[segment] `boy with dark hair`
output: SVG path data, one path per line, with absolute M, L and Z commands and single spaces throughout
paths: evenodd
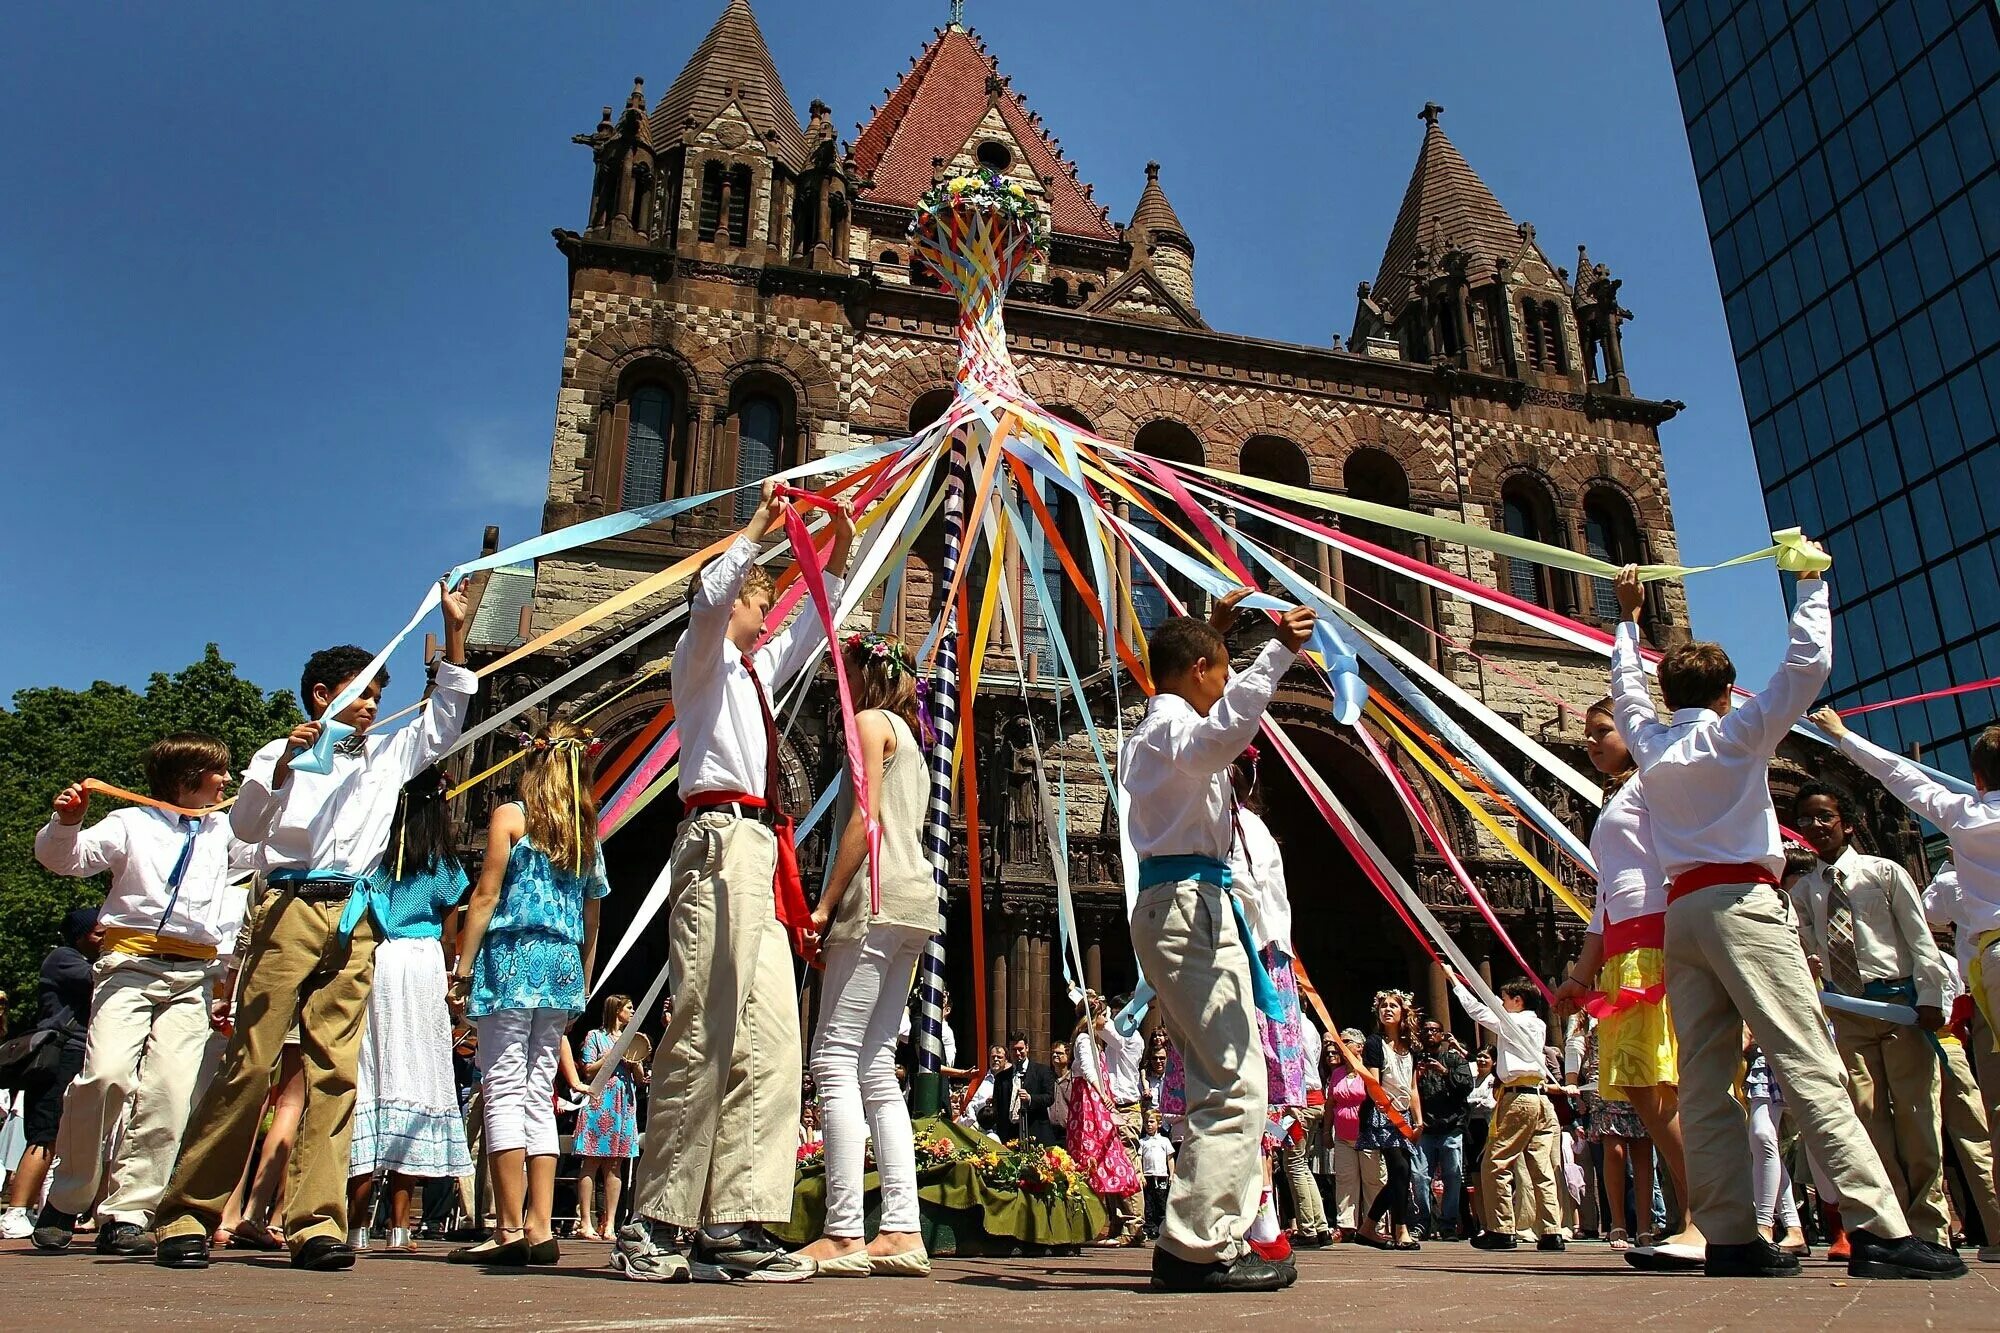
M 1950 1220 L 1943 1208 L 1939 1065 L 1930 1034 L 1943 1027 L 1945 998 L 1953 983 L 1930 934 L 1916 886 L 1899 863 L 1861 853 L 1852 845 L 1851 796 L 1830 784 L 1810 781 L 1796 793 L 1794 823 L 1818 855 L 1813 871 L 1795 880 L 1789 889 L 1807 959 L 1824 990 L 1852 997 L 1914 1005 L 1923 1029 L 1829 1008 L 1836 1046 L 1847 1068 L 1849 1093 L 1896 1191 L 1914 1234 L 1936 1245 L 1950 1245 Z
M 1261 1142 L 1267 1087 L 1251 968 L 1259 966 L 1230 892 L 1229 853 L 1233 838 L 1230 766 L 1254 735 L 1280 680 L 1313 630 L 1314 612 L 1295 606 L 1278 619 L 1276 636 L 1245 671 L 1232 675 L 1224 632 L 1233 619 L 1239 595 L 1223 600 L 1210 624 L 1182 616 L 1168 620 L 1149 636 L 1148 651 L 1157 691 L 1120 754 L 1119 794 L 1137 863 L 1139 891 L 1130 916 L 1133 947 L 1185 1066 L 1187 1136 L 1170 1191 L 1151 1273 L 1156 1290 L 1271 1291 L 1289 1284 L 1296 1271 L 1259 1257 L 1245 1239 L 1259 1206 Z
M 1674 714 L 1664 723 L 1656 716 L 1641 658 L 1638 617 L 1645 598 L 1636 566 L 1627 566 L 1614 582 L 1622 613 L 1611 662 L 1615 722 L 1645 781 L 1656 858 L 1670 883 L 1665 926 L 1666 985 L 1681 1056 L 1681 1109 L 1693 1219 L 1707 1240 L 1705 1271 L 1712 1276 L 1786 1276 L 1798 1273 L 1798 1260 L 1760 1238 L 1756 1230 L 1748 1120 L 1732 1089 L 1741 1065 L 1741 1024 L 1746 1024 L 1784 1086 L 1810 1151 L 1839 1193 L 1851 1247 L 1849 1275 L 1926 1278 L 1960 1277 L 1963 1263 L 1911 1236 L 1895 1193 L 1842 1085 L 1840 1062 L 1813 998 L 1814 987 L 1778 884 L 1786 864 L 1768 784 L 1768 765 L 1779 744 L 1822 686 L 1831 669 L 1831 624 L 1826 583 L 1817 573 L 1802 573 L 1788 655 L 1764 691 L 1736 705 L 1729 688 L 1735 674 L 1725 654 L 1685 644 L 1662 665 L 1662 685 Z
M 675 648 L 672 684 L 682 740 L 680 784 L 685 813 L 669 859 L 668 938 L 677 1004 L 654 1055 L 650 1116 L 633 1187 L 634 1220 L 620 1230 L 612 1265 L 639 1281 L 798 1281 L 815 1275 L 813 1260 L 791 1254 L 764 1227 L 791 1217 L 802 1059 L 791 946 L 773 899 L 780 847 L 773 827 L 779 742 L 771 695 L 801 670 L 825 636 L 810 607 L 758 649 L 772 605 L 772 584 L 755 562 L 766 535 L 782 526 L 786 503 L 767 481 L 755 514 L 724 552 L 702 566 L 690 588 L 688 626 Z M 825 586 L 838 599 L 853 533 L 851 514 L 835 507 Z
M 358 1050 L 372 975 L 376 930 L 355 890 L 382 863 L 403 785 L 455 743 L 478 678 L 464 666 L 468 600 L 464 591 L 443 590 L 444 654 L 423 711 L 411 725 L 389 735 L 370 735 L 386 677 L 378 674 L 332 719 L 354 730 L 336 745 L 327 773 L 294 770 L 293 761 L 314 746 L 323 724 L 312 720 L 256 752 L 229 817 L 237 838 L 254 846 L 254 863 L 271 890 L 256 912 L 244 956 L 234 1026 L 221 1068 L 208 1087 L 158 1213 L 156 1264 L 198 1269 L 208 1265 L 208 1240 L 243 1170 L 286 1033 L 297 1024 L 309 1089 L 287 1186 L 285 1231 L 293 1266 L 318 1272 L 351 1268 L 355 1255 L 347 1240 L 347 1175 Z M 300 705 L 316 719 L 374 659 L 366 650 L 346 645 L 313 654 L 302 676 Z M 230 1018 L 231 997 L 217 996 L 217 1019 Z
M 89 1031 L 81 1075 L 68 1087 L 56 1150 L 58 1165 L 32 1237 L 38 1250 L 67 1249 L 78 1221 L 97 1197 L 105 1142 L 130 1096 L 133 1113 L 110 1174 L 96 1245 L 100 1254 L 137 1255 L 152 1253 L 151 1222 L 186 1127 L 209 1029 L 209 1001 L 219 969 L 217 949 L 237 931 L 243 900 L 227 890 L 232 869 L 248 867 L 248 849 L 234 841 L 222 813 L 186 814 L 145 806 L 119 808 L 85 831 L 89 793 L 73 783 L 54 799 L 54 815 L 35 837 L 36 860 L 53 873 L 79 879 L 109 871 L 113 879 L 99 916 L 104 938 L 93 980 Z M 143 763 L 152 796 L 172 806 L 204 811 L 219 803 L 231 769 L 228 746 L 206 734 L 174 733 L 148 748 Z
M 1459 976 L 1451 974 L 1451 988 L 1461 1006 L 1475 1022 L 1496 1035 L 1494 1107 L 1480 1168 L 1479 1197 L 1485 1213 L 1483 1230 L 1470 1241 L 1474 1248 L 1511 1251 L 1521 1242 L 1513 1189 L 1516 1163 L 1525 1164 L 1531 1193 L 1529 1226 L 1541 1251 L 1565 1251 L 1558 1180 L 1560 1124 L 1548 1092 L 1549 1073 L 1546 1061 L 1547 1025 L 1533 1007 L 1539 996 L 1534 983 L 1516 977 L 1497 988 L 1503 1009 L 1497 1013 L 1473 993 Z

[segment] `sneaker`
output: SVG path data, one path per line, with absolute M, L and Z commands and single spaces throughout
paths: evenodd
M 771 1282 L 792 1282 L 810 1279 L 817 1270 L 813 1260 L 794 1253 L 766 1233 L 761 1226 L 747 1224 L 722 1239 L 711 1238 L 705 1230 L 697 1230 L 694 1239 L 691 1268 L 700 1265 L 710 1266 L 724 1275 L 720 1280 Z
M 1963 1262 L 1955 1253 L 1908 1236 L 1889 1241 L 1864 1230 L 1850 1230 L 1847 1235 L 1852 1249 L 1847 1271 L 1850 1277 L 1897 1279 L 1946 1280 L 1963 1276 L 1966 1272 Z
M 1485 1250 L 1513 1250 L 1519 1247 L 1519 1237 L 1512 1233 L 1501 1233 L 1486 1229 L 1473 1237 L 1469 1243 L 1474 1248 Z
M 1563 1235 L 1551 1233 L 1541 1236 L 1537 1242 L 1537 1250 L 1543 1252 L 1564 1252 L 1567 1248 L 1567 1243 Z
M 149 1256 L 155 1252 L 155 1241 L 151 1232 L 140 1226 L 129 1222 L 113 1221 L 104 1226 L 97 1235 L 94 1248 L 98 1254 L 132 1257 Z
M 635 1281 L 678 1283 L 691 1281 L 692 1273 L 688 1258 L 673 1241 L 673 1229 L 665 1224 L 641 1219 L 625 1225 L 617 1233 L 610 1267 Z
M 1155 1290 L 1193 1292 L 1256 1292 L 1281 1290 L 1291 1283 L 1283 1269 L 1252 1253 L 1247 1253 L 1230 1263 L 1194 1263 L 1155 1247 L 1150 1286 Z
M 1800 1271 L 1799 1259 L 1764 1240 L 1758 1239 L 1744 1244 L 1726 1244 L 1708 1243 L 1705 1250 L 1704 1273 L 1710 1277 L 1762 1278 L 1796 1276 Z
M 29 1239 L 34 1229 L 34 1220 L 26 1207 L 15 1207 L 6 1209 L 4 1213 L 0 1213 L 0 1239 L 11 1240 Z
M 77 1217 L 58 1210 L 44 1203 L 31 1234 L 32 1243 L 36 1249 L 46 1251 L 59 1251 L 67 1249 L 71 1243 L 76 1229 Z

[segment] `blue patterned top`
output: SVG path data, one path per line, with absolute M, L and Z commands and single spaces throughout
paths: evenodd
M 546 853 L 525 836 L 511 849 L 499 898 L 473 966 L 473 981 L 467 1012 L 477 1018 L 500 1010 L 545 1008 L 581 1013 L 585 1001 L 582 971 L 583 905 L 586 898 L 598 899 L 608 894 L 601 849 L 592 872 L 582 877 L 554 864 Z
M 446 856 L 432 871 L 419 870 L 400 881 L 394 877 L 394 852 L 369 877 L 370 886 L 377 892 L 374 910 L 379 939 L 441 938 L 443 917 L 461 902 L 470 884 L 467 875 L 455 857 Z

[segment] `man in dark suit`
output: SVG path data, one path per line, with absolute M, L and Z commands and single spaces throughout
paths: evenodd
M 1003 1143 L 1019 1141 L 1052 1144 L 1059 1142 L 1049 1115 L 1054 1096 L 1054 1078 L 1050 1067 L 1029 1060 L 1028 1045 L 1025 1033 L 1017 1030 L 1010 1034 L 1008 1066 L 994 1075 L 994 1089 L 989 1111 L 993 1129 Z

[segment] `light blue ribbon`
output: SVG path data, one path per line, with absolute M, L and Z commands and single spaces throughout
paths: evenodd
M 344 872 L 314 868 L 306 870 L 281 869 L 270 872 L 267 880 L 274 885 L 335 881 L 348 882 L 353 886 L 335 930 L 336 937 L 343 941 L 350 939 L 353 931 L 360 921 L 372 911 L 379 926 L 385 919 L 388 902 L 387 890 L 372 877 L 358 878 Z
M 1230 904 L 1237 931 L 1248 960 L 1252 992 L 1259 1013 L 1280 1024 L 1288 1017 L 1280 995 L 1255 945 L 1241 901 L 1230 891 L 1233 875 L 1228 862 L 1200 855 L 1170 855 L 1145 858 L 1139 864 L 1139 882 L 1142 889 L 1159 884 L 1194 880 L 1220 887 Z M 1136 1031 L 1157 991 L 1142 978 L 1131 999 L 1114 1021 L 1114 1026 L 1128 1038 Z

